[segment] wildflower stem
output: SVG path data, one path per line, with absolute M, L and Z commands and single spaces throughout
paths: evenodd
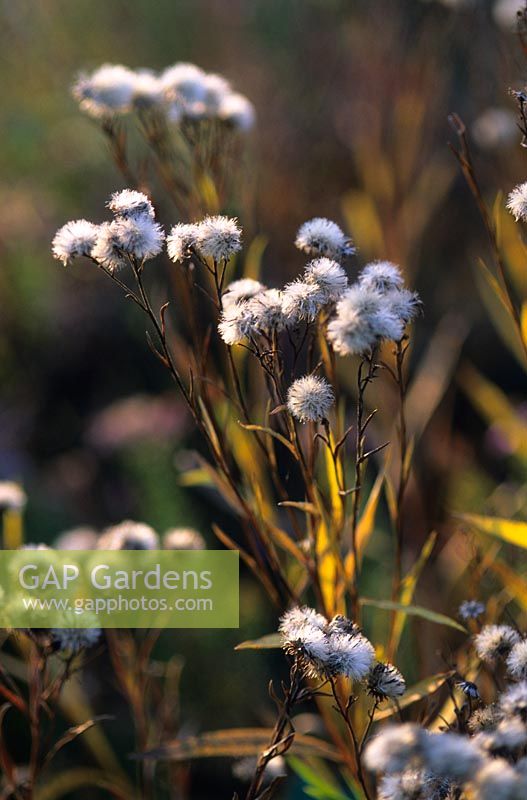
M 329 680 L 331 687 L 333 696 L 337 705 L 337 709 L 344 721 L 346 725 L 352 745 L 355 758 L 357 777 L 361 785 L 367 800 L 371 800 L 371 796 L 366 781 L 361 760 L 361 746 L 359 742 L 350 718 L 350 710 L 355 698 L 351 696 L 346 704 L 343 703 L 335 678 L 330 675 Z
M 364 401 L 366 388 L 375 377 L 377 366 L 375 359 L 376 353 L 374 352 L 363 358 L 359 365 L 357 375 L 357 387 L 358 391 L 356 415 L 355 469 L 355 484 L 353 496 L 351 527 L 351 542 L 354 572 L 352 588 L 352 603 L 353 615 L 357 620 L 359 614 L 358 591 L 358 584 L 360 568 L 357 535 L 362 489 L 362 482 L 366 463 L 365 452 L 365 431 L 372 418 L 371 414 L 364 420 L 365 405 Z M 368 369 L 364 375 L 366 365 Z

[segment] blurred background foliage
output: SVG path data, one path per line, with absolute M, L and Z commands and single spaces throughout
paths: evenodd
M 453 572 L 461 578 L 470 544 L 451 537 L 447 511 L 460 510 L 523 518 L 527 512 L 525 366 L 477 270 L 477 260 L 490 258 L 483 226 L 447 142 L 456 139 L 447 122 L 448 113 L 457 110 L 466 124 L 483 194 L 490 206 L 526 176 L 509 88 L 522 86 L 524 66 L 513 29 L 516 2 L 389 0 L 101 0 L 0 0 L 2 81 L 0 169 L 0 479 L 21 479 L 30 497 L 26 519 L 26 539 L 49 543 L 63 530 L 79 525 L 104 526 L 128 517 L 145 520 L 161 530 L 178 525 L 195 525 L 215 547 L 209 525 L 227 513 L 208 502 L 208 494 L 181 486 L 180 474 L 190 462 L 197 438 L 183 409 L 146 345 L 136 313 L 84 263 L 63 271 L 50 256 L 50 239 L 64 220 L 79 217 L 101 220 L 105 198 L 123 185 L 98 127 L 79 111 L 68 90 L 77 72 L 108 62 L 160 69 L 176 61 L 191 61 L 227 77 L 255 103 L 259 120 L 240 168 L 237 203 L 229 210 L 240 215 L 248 245 L 258 233 L 265 238 L 261 272 L 271 284 L 295 277 L 304 263 L 291 244 L 299 224 L 316 214 L 335 219 L 356 237 L 360 264 L 377 257 L 397 261 L 423 297 L 426 313 L 416 326 L 413 363 L 426 366 L 413 408 L 417 428 L 421 396 L 437 395 L 419 450 L 420 505 L 411 509 L 416 554 L 432 529 L 439 530 L 442 547 L 422 593 L 433 608 L 440 573 Z M 184 656 L 181 717 L 187 733 L 220 719 L 222 727 L 266 722 L 266 682 L 281 660 L 231 652 L 234 643 L 273 629 L 277 622 L 258 586 L 244 578 L 241 632 L 174 633 L 165 647 Z M 524 247 L 510 218 L 500 214 L 502 243 L 519 294 L 527 295 Z M 368 562 L 371 585 L 382 572 L 385 544 L 382 534 L 372 545 Z M 197 792 L 219 776 L 227 777 L 225 764 L 199 764 Z M 177 220 L 168 201 L 159 213 L 167 225 Z M 430 341 L 438 343 L 429 362 L 424 361 Z M 420 652 L 432 668 L 436 653 Z M 466 584 L 455 599 L 471 595 Z M 99 675 L 101 698 L 108 689 Z

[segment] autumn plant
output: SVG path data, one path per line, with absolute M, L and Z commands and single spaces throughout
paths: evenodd
M 482 544 L 473 564 L 474 597 L 465 589 L 457 617 L 414 604 L 417 583 L 437 544 L 435 530 L 409 543 L 408 493 L 418 481 L 414 455 L 430 404 L 418 424 L 408 416 L 409 403 L 417 415 L 420 386 L 410 367 L 423 306 L 417 293 L 405 284 L 404 271 L 378 251 L 373 261 L 363 264 L 350 234 L 322 214 L 290 233 L 303 264 L 297 277 L 269 287 L 254 260 L 239 218 L 225 212 L 236 205 L 232 167 L 241 162 L 245 135 L 256 121 L 253 106 L 224 79 L 189 64 L 177 64 L 159 74 L 110 64 L 77 79 L 73 96 L 104 134 L 127 188 L 114 191 L 96 220 L 70 220 L 55 233 L 52 255 L 67 268 L 92 269 L 136 311 L 154 358 L 177 388 L 202 440 L 192 478 L 213 490 L 227 508 L 231 526 L 212 524 L 219 545 L 239 551 L 244 567 L 264 589 L 276 619 L 276 630 L 239 646 L 240 651 L 280 649 L 287 664 L 288 680 L 269 684 L 276 711 L 273 724 L 259 730 L 209 731 L 186 737 L 172 711 L 179 676 L 177 661 L 161 665 L 152 658 L 158 632 L 107 631 L 105 644 L 99 629 L 18 633 L 0 678 L 5 714 L 13 708 L 26 718 L 32 743 L 28 769 L 22 775 L 5 747 L 0 750 L 8 789 L 14 797 L 35 798 L 51 759 L 73 738 L 101 727 L 73 682 L 77 671 L 104 649 L 134 724 L 137 781 L 134 787 L 108 754 L 105 738 L 89 740 L 101 766 L 93 783 L 119 797 L 186 797 L 185 762 L 205 755 L 239 756 L 234 773 L 245 782 L 245 800 L 265 800 L 278 793 L 287 770 L 296 772 L 309 796 L 342 800 L 448 800 L 489 797 L 516 800 L 527 796 L 527 649 L 523 631 L 515 626 L 502 595 L 482 603 L 478 584 L 489 570 L 527 602 L 526 582 Z M 461 119 L 453 117 L 458 142 L 452 146 L 483 216 L 495 269 L 482 272 L 510 326 L 508 337 L 521 359 L 526 347 L 526 306 L 519 302 L 501 250 L 500 230 L 482 195 Z M 172 528 L 161 537 L 148 525 L 127 520 L 100 533 L 78 532 L 56 546 L 90 549 L 200 549 L 206 545 L 199 531 Z M 409 617 L 451 636 L 440 640 L 441 672 L 413 675 L 410 687 L 404 672 L 412 660 L 402 647 Z M 25 502 L 17 485 L 0 485 L 5 548 L 22 547 L 21 511 Z M 373 598 L 365 557 L 379 527 L 388 532 L 386 569 Z M 518 543 L 526 528 L 509 528 L 503 519 L 464 514 L 462 537 L 468 525 Z M 489 415 L 496 400 L 466 363 L 460 371 L 460 383 Z M 53 741 L 54 706 L 62 704 L 74 724 L 64 738 Z M 527 219 L 526 184 L 512 191 L 507 205 L 519 221 Z M 521 424 L 500 397 L 501 422 L 511 437 Z M 316 730 L 299 730 L 298 712 L 307 709 L 317 714 Z M 127 127 L 132 119 L 145 151 L 135 160 Z M 171 781 L 159 782 L 161 763 L 171 770 Z

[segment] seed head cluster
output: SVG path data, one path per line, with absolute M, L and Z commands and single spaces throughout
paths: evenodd
M 388 800 L 451 800 L 458 797 L 469 797 L 478 800 L 520 800 L 527 797 L 527 640 L 508 625 L 486 625 L 474 638 L 475 653 L 493 670 L 505 671 L 510 683 L 499 695 L 495 703 L 484 705 L 476 685 L 468 680 L 456 684 L 470 703 L 480 704 L 472 713 L 462 729 L 431 732 L 413 723 L 386 726 L 366 744 L 364 757 L 366 767 L 379 775 L 378 798 Z M 481 616 L 485 607 L 477 601 L 466 601 L 459 613 L 462 618 L 473 619 Z
M 392 665 L 375 663 L 375 648 L 362 633 L 356 624 L 344 617 L 338 616 L 329 621 L 322 615 L 307 607 L 296 607 L 282 615 L 279 628 L 282 638 L 282 645 L 287 654 L 292 657 L 307 676 L 322 679 L 326 679 L 344 676 L 356 682 L 366 682 L 369 691 L 375 686 L 376 696 L 380 700 L 397 697 L 404 693 L 405 683 L 401 675 Z
M 108 120 L 133 112 L 162 114 L 171 125 L 212 121 L 239 132 L 249 131 L 255 123 L 255 108 L 245 96 L 233 90 L 228 80 L 218 74 L 207 73 L 194 64 L 180 62 L 159 73 L 144 69 L 134 70 L 122 65 L 105 64 L 89 74 L 80 74 L 71 90 L 82 111 L 97 119 Z

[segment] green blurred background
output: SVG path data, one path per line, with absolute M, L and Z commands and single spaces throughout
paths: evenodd
M 196 438 L 182 407 L 144 341 L 143 325 L 121 297 L 83 262 L 64 270 L 50 256 L 50 242 L 56 229 L 70 218 L 104 219 L 107 195 L 124 186 L 97 125 L 80 113 L 68 90 L 76 74 L 107 62 L 160 69 L 176 61 L 191 61 L 225 76 L 255 104 L 259 122 L 248 139 L 237 211 L 249 236 L 267 236 L 262 272 L 270 283 L 282 283 L 298 274 L 303 261 L 292 245 L 298 225 L 315 214 L 333 218 L 357 237 L 360 263 L 375 257 L 399 261 L 425 301 L 426 315 L 417 325 L 415 351 L 418 358 L 441 321 L 459 330 L 457 359 L 470 361 L 506 391 L 525 414 L 523 373 L 497 334 L 475 288 L 473 263 L 487 252 L 483 228 L 447 143 L 454 138 L 446 117 L 456 110 L 467 124 L 484 193 L 490 202 L 525 177 L 525 151 L 520 148 L 508 86 L 520 87 L 525 72 L 513 28 L 514 3 L 401 0 L 45 0 L 1 0 L 0 11 L 1 104 L 0 109 L 0 479 L 21 479 L 29 494 L 25 537 L 32 542 L 51 542 L 59 532 L 81 524 L 100 528 L 128 517 L 147 521 L 159 530 L 178 525 L 198 526 L 213 546 L 210 522 L 227 516 L 206 494 L 182 488 L 177 474 L 191 460 Z M 184 658 L 181 717 L 186 731 L 266 722 L 266 683 L 280 661 L 231 651 L 237 641 L 272 630 L 277 621 L 260 589 L 247 577 L 243 582 L 241 631 L 174 635 L 167 648 L 179 650 Z M 448 505 L 478 511 L 498 484 L 514 493 L 514 514 L 525 512 L 524 473 L 497 433 L 489 430 L 453 379 L 430 425 L 423 443 L 423 527 L 441 526 Z M 213 779 L 219 796 L 229 796 L 229 765 L 209 763 L 196 766 L 194 797 L 209 797 Z M 104 699 L 112 684 L 99 675 L 94 692 Z M 161 212 L 164 223 L 177 221 L 168 203 Z

